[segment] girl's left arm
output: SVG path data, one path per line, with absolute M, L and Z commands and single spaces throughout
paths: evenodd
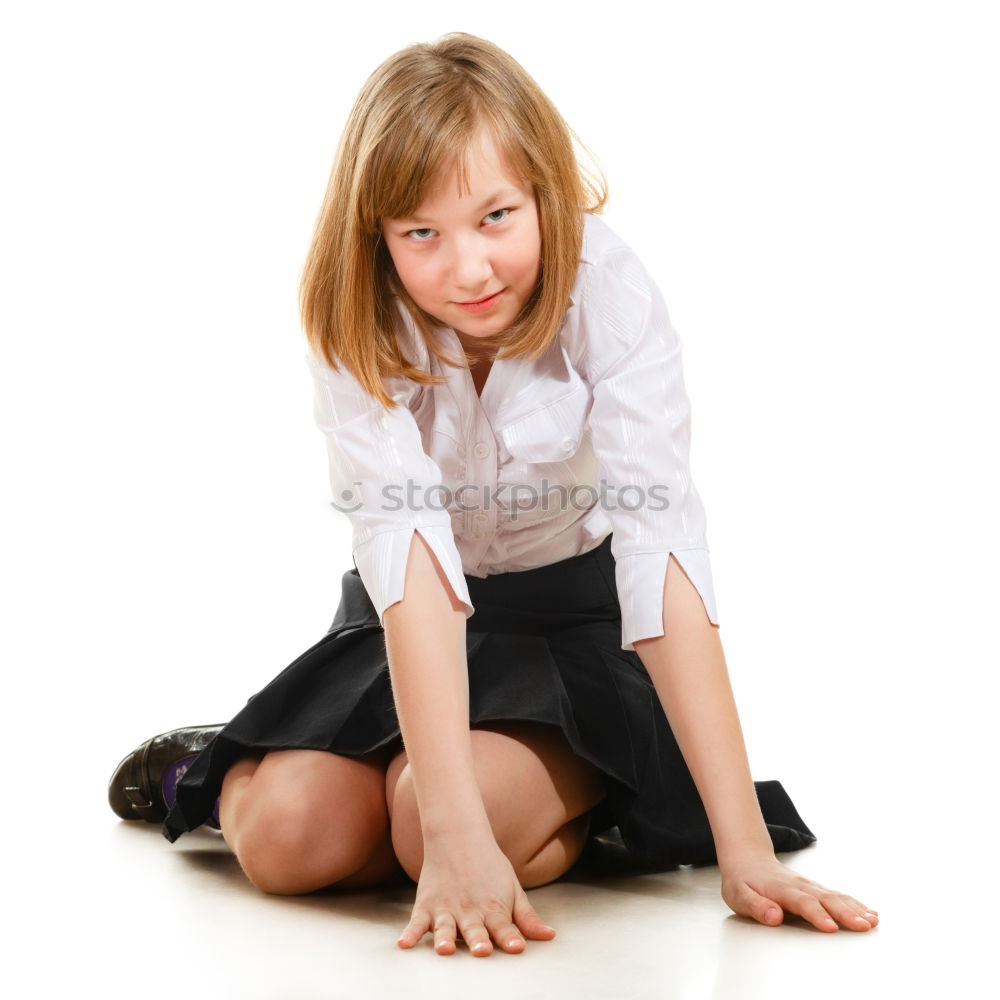
M 772 926 L 782 923 L 782 910 L 800 915 L 821 930 L 867 930 L 878 923 L 877 913 L 852 897 L 828 889 L 788 869 L 777 860 L 758 802 L 718 629 L 708 619 L 702 599 L 672 555 L 668 560 L 664 591 L 663 618 L 664 635 L 635 641 L 634 647 L 651 678 L 671 728 L 698 789 L 711 826 L 722 879 L 722 896 L 733 911 Z

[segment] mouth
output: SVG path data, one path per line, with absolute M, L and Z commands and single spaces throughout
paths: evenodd
M 454 302 L 454 304 L 466 311 L 476 313 L 485 311 L 491 308 L 499 299 L 506 289 L 502 289 L 499 291 L 479 300 L 468 302 Z

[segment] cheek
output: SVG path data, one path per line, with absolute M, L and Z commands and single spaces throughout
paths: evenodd
M 529 231 L 518 234 L 518 238 L 514 240 L 505 248 L 504 261 L 507 273 L 523 281 L 528 281 L 531 275 L 536 272 L 539 266 L 540 250 L 540 242 L 535 234 Z
M 522 257 L 526 271 L 537 277 L 540 267 L 541 249 L 541 235 L 536 221 L 532 226 L 527 227 L 521 249 Z
M 540 259 L 541 249 L 539 240 L 527 238 L 518 248 L 517 263 L 517 271 L 525 284 L 533 286 L 537 279 L 540 269 Z
M 429 281 L 428 268 L 420 266 L 419 261 L 402 258 L 395 261 L 397 274 L 406 291 L 416 300 L 424 297 L 429 287 Z

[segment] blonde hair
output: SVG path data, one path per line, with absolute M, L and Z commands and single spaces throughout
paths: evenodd
M 430 332 L 438 322 L 414 303 L 401 284 L 381 234 L 381 219 L 412 216 L 447 170 L 456 165 L 465 184 L 468 152 L 481 128 L 489 129 L 509 168 L 534 190 L 541 237 L 541 280 L 509 331 L 480 340 L 485 347 L 504 351 L 503 358 L 539 357 L 558 333 L 578 270 L 583 236 L 583 213 L 600 213 L 607 200 L 607 185 L 599 167 L 587 169 L 579 165 L 572 142 L 587 151 L 537 84 L 515 60 L 492 42 L 458 31 L 433 42 L 411 45 L 387 59 L 367 80 L 352 109 L 340 141 L 302 275 L 300 290 L 301 319 L 312 351 L 336 369 L 341 361 L 367 391 L 389 410 L 397 404 L 382 385 L 382 378 L 402 376 L 422 384 L 439 384 L 447 379 L 421 370 L 399 349 L 394 295 L 407 307 L 429 350 L 443 362 L 460 367 L 466 362 L 449 356 Z

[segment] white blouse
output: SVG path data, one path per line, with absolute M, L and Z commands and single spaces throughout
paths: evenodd
M 388 393 L 401 404 L 390 414 L 344 369 L 339 373 L 310 353 L 306 359 L 315 380 L 315 418 L 327 441 L 334 505 L 352 520 L 354 562 L 379 617 L 403 596 L 405 570 L 413 531 L 420 529 L 470 618 L 474 612 L 464 574 L 477 577 L 535 568 L 592 550 L 611 533 L 622 619 L 622 649 L 631 651 L 636 640 L 663 635 L 663 593 L 669 554 L 673 553 L 700 594 L 710 621 L 718 625 L 703 506 L 689 475 L 690 406 L 683 383 L 681 346 L 661 295 L 635 254 L 597 216 L 587 216 L 579 271 L 561 329 L 545 355 L 535 361 L 494 359 L 480 398 L 468 369 L 445 366 L 428 351 L 407 310 L 399 303 L 399 333 L 404 352 L 423 369 L 450 379 L 439 386 L 422 386 L 400 376 L 384 380 Z M 464 356 L 455 331 L 440 326 L 433 331 L 455 357 Z

